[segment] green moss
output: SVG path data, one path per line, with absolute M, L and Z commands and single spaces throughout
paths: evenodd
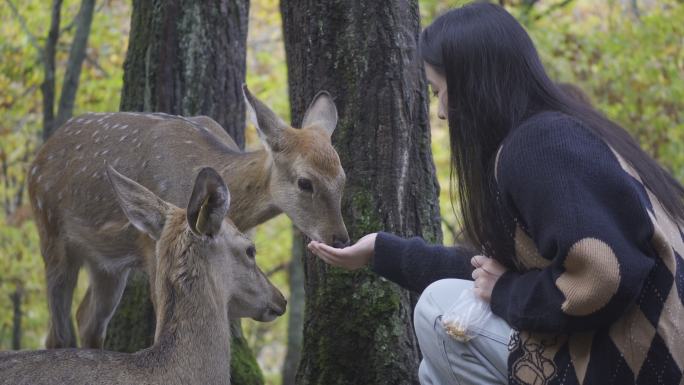
M 231 349 L 231 360 L 230 364 L 231 372 L 231 385 L 264 385 L 264 380 L 263 375 L 260 368 L 255 360 L 252 352 L 244 338 L 235 336 L 232 338 Z

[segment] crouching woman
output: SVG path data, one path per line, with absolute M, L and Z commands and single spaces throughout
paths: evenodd
M 547 76 L 532 41 L 518 22 L 502 8 L 494 4 L 476 3 L 447 12 L 424 30 L 419 41 L 428 79 L 439 101 L 438 117 L 449 120 L 452 163 L 458 182 L 460 205 L 465 234 L 480 256 L 465 248 L 433 246 L 418 238 L 404 239 L 385 233 L 369 234 L 350 247 L 338 250 L 313 241 L 309 249 L 331 265 L 354 269 L 369 265 L 376 273 L 422 294 L 415 311 L 415 329 L 424 358 L 418 371 L 421 384 L 682 384 L 684 364 L 684 249 L 681 227 L 684 219 L 683 188 L 671 175 L 647 155 L 623 128 L 558 88 Z M 444 326 L 445 312 L 463 312 L 482 299 L 487 319 L 472 331 L 473 339 L 454 338 Z

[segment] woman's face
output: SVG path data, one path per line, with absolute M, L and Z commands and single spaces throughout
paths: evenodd
M 434 95 L 438 98 L 438 117 L 443 120 L 447 120 L 447 116 L 448 95 L 447 91 L 446 78 L 441 74 L 431 65 L 427 63 L 424 63 L 425 70 L 427 79 Z

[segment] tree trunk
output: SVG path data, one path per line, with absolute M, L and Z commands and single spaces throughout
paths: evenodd
M 339 112 L 339 122 L 333 140 L 347 174 L 347 184 L 343 202 L 343 214 L 353 240 L 371 232 L 385 230 L 405 236 L 420 235 L 430 242 L 441 242 L 437 181 L 431 154 L 426 83 L 416 48 L 420 28 L 417 0 L 396 0 L 344 2 L 337 0 L 282 0 L 281 5 L 288 69 L 292 117 L 295 127 L 301 121 L 307 105 L 318 90 L 324 89 L 332 93 Z M 417 371 L 420 356 L 412 325 L 411 297 L 408 292 L 366 270 L 352 273 L 329 267 L 308 253 L 305 259 L 306 302 L 303 353 L 297 376 L 297 384 L 418 384 Z
M 128 51 L 124 67 L 124 81 L 121 103 L 121 111 L 156 111 L 187 116 L 206 115 L 219 122 L 240 146 L 244 147 L 245 110 L 241 87 L 245 77 L 246 46 L 249 0 L 212 1 L 170 0 L 134 0 Z M 154 320 L 147 279 L 143 273 L 132 274 L 118 310 L 110 323 L 106 343 L 108 349 L 123 351 L 134 351 L 150 346 L 154 332 Z M 240 326 L 238 321 L 230 326 L 234 332 L 231 368 L 233 384 L 263 384 L 263 376 L 240 331 Z
M 53 127 L 57 128 L 72 116 L 83 62 L 86 56 L 87 43 L 90 33 L 95 5 L 95 0 L 83 0 L 77 16 L 77 29 L 71 46 L 66 69 L 59 104 L 57 120 Z
M 245 79 L 246 46 L 249 0 L 209 1 L 175 0 L 170 1 L 152 0 L 134 0 L 128 52 L 124 66 L 124 80 L 121 103 L 121 111 L 160 111 L 183 115 L 208 115 L 224 127 L 240 147 L 244 147 L 245 109 L 241 87 Z
M 51 8 L 51 22 L 45 45 L 41 56 L 44 67 L 44 80 L 41 85 L 41 89 L 43 96 L 43 140 L 46 141 L 50 136 L 54 130 L 55 123 L 54 123 L 55 85 L 55 61 L 57 44 L 59 36 L 60 21 L 62 0 L 53 0 Z
M 14 292 L 10 296 L 13 307 L 12 350 L 21 350 L 22 328 L 22 318 L 23 314 L 21 306 L 23 299 L 23 286 L 17 282 Z
M 302 350 L 303 329 L 305 304 L 304 281 L 303 261 L 304 255 L 302 247 L 302 234 L 295 228 L 293 228 L 293 235 L 292 258 L 288 268 L 288 273 L 290 292 L 290 297 L 288 303 L 288 324 L 287 349 L 282 370 L 282 385 L 296 385 L 296 374 L 299 362 L 301 358 Z

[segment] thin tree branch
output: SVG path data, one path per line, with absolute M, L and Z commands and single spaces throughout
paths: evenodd
M 550 14 L 556 10 L 564 7 L 568 5 L 574 1 L 575 0 L 564 0 L 559 2 L 552 5 L 542 13 L 538 14 L 534 18 L 535 21 L 539 20 L 544 17 Z
M 270 278 L 273 275 L 288 268 L 290 264 L 290 262 L 283 262 L 265 273 L 266 276 Z
M 44 80 L 41 86 L 41 90 L 43 95 L 43 140 L 47 140 L 53 131 L 54 123 L 55 75 L 55 62 L 56 50 L 59 37 L 59 29 L 61 12 L 62 0 L 53 0 L 51 11 L 51 22 L 43 53 L 44 73 Z
M 55 126 L 59 126 L 72 116 L 76 94 L 78 89 L 80 76 L 83 62 L 85 60 L 87 45 L 91 27 L 95 5 L 95 0 L 83 0 L 77 16 L 78 20 L 76 33 L 73 40 L 68 60 L 59 103 L 58 115 Z
M 31 43 L 38 52 L 40 57 L 42 55 L 43 49 L 40 45 L 37 39 L 31 32 L 27 25 L 26 20 L 19 12 L 14 3 L 10 0 L 6 0 L 6 2 L 9 6 L 11 10 L 13 15 L 17 18 L 19 22 L 21 27 L 28 36 Z

